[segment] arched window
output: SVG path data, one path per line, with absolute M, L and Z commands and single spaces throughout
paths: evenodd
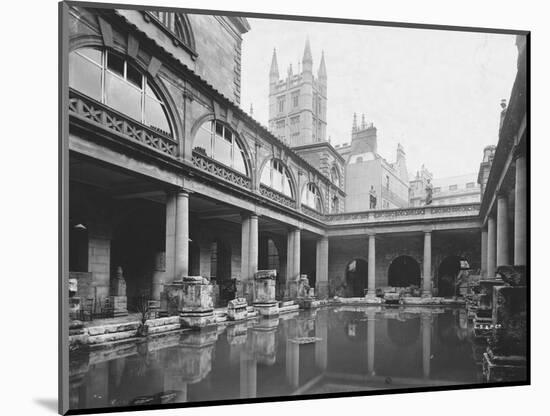
M 331 213 L 338 213 L 339 211 L 339 201 L 338 197 L 334 196 L 332 199 L 331 204 Z
M 279 160 L 273 159 L 263 168 L 261 176 L 261 183 L 287 196 L 292 198 L 293 195 L 290 176 L 286 167 Z
M 319 212 L 322 212 L 322 206 L 320 194 L 317 187 L 314 183 L 308 183 L 308 184 L 303 193 L 301 203 Z
M 142 123 L 166 134 L 172 136 L 172 130 L 165 103 L 155 91 L 147 77 L 135 66 L 119 55 L 114 53 L 93 48 L 81 48 L 71 53 L 69 57 L 69 86 L 85 94 Z
M 235 134 L 227 127 L 223 124 L 217 121 L 210 121 L 203 124 L 198 130 L 195 137 L 193 150 L 198 153 L 203 154 L 222 163 L 243 174 L 248 175 L 245 159 L 245 153 Z
M 191 48 L 193 48 L 193 44 L 191 32 L 189 25 L 186 20 L 182 15 L 173 12 L 157 11 L 150 11 L 149 13 L 161 24 L 167 29 L 171 32 L 171 34 L 177 38 L 186 45 Z
M 335 167 L 337 166 L 333 166 L 331 169 L 330 174 L 331 181 L 337 186 L 339 187 L 340 185 L 340 176 L 337 168 Z

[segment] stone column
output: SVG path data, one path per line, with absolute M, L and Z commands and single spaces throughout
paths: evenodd
M 255 214 L 250 214 L 250 236 L 249 241 L 250 245 L 249 256 L 249 279 L 253 279 L 254 276 L 258 269 L 258 216 Z
M 367 323 L 367 367 L 368 375 L 375 375 L 374 365 L 375 361 L 375 331 L 376 315 L 374 311 L 368 311 L 367 314 L 368 318 Z
M 165 260 L 165 283 L 169 283 L 175 280 L 175 242 L 176 220 L 176 193 L 167 193 L 166 212 L 166 238 L 165 253 L 166 251 Z
M 328 252 L 329 244 L 328 237 L 324 236 L 317 240 L 316 261 L 316 294 L 319 299 L 326 299 L 328 296 Z
M 431 321 L 432 319 L 430 314 L 422 314 L 422 348 L 423 370 L 423 374 L 424 378 L 430 378 L 431 358 L 431 338 L 432 334 Z
M 293 251 L 294 249 L 294 230 L 288 230 L 287 237 L 287 250 L 286 279 L 288 288 L 288 283 L 292 280 L 294 269 L 293 261 L 294 259 Z
M 432 286 L 431 263 L 431 231 L 425 231 L 424 234 L 424 243 L 423 266 L 423 285 L 422 296 L 427 297 L 432 297 Z
M 508 199 L 506 194 L 500 193 L 497 198 L 497 230 L 496 249 L 497 247 L 496 256 L 496 263 L 497 267 L 503 265 L 509 265 L 508 250 L 509 250 L 508 237 Z
M 497 239 L 496 230 L 496 222 L 494 216 L 489 216 L 487 226 L 488 233 L 487 238 L 487 278 L 491 279 L 495 277 L 496 265 L 496 237 Z
M 250 280 L 249 271 L 250 238 L 250 221 L 248 215 L 243 214 L 241 217 L 242 221 L 241 230 L 241 263 L 240 286 L 238 292 L 238 297 L 244 297 L 246 289 L 246 283 Z
M 375 235 L 371 234 L 368 238 L 368 284 L 367 297 L 373 298 L 376 297 L 375 278 L 375 261 L 376 257 L 375 252 Z
M 526 265 L 527 259 L 526 247 L 527 243 L 527 174 L 526 159 L 525 155 L 520 153 L 516 158 L 515 185 L 515 200 L 514 223 L 514 265 Z
M 486 278 L 487 276 L 487 257 L 488 249 L 487 251 L 488 239 L 488 232 L 486 227 L 482 227 L 481 232 L 481 269 L 480 274 L 481 272 L 481 278 Z
M 300 276 L 301 266 L 301 230 L 298 228 L 294 230 L 294 249 L 293 256 L 294 254 L 293 264 L 294 270 L 293 277 L 298 280 Z
M 189 236 L 189 216 L 188 208 L 189 196 L 186 191 L 180 190 L 176 197 L 176 215 L 175 238 L 175 279 L 179 280 L 188 275 Z

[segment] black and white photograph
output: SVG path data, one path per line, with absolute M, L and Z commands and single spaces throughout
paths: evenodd
M 383 22 L 349 19 L 169 8 L 145 4 L 133 6 L 69 1 L 59 3 L 60 113 L 60 383 L 59 412 L 72 414 L 275 401 L 530 385 L 530 133 L 529 100 L 530 31 L 502 27 L 498 29 Z

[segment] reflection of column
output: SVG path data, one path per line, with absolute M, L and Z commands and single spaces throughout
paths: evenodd
M 367 313 L 368 317 L 367 326 L 367 367 L 368 375 L 375 375 L 374 365 L 375 359 L 375 325 L 376 321 L 375 314 L 376 313 L 368 311 Z
M 325 371 L 327 369 L 328 359 L 328 331 L 327 318 L 326 313 L 328 311 L 324 310 L 318 312 L 316 317 L 315 326 L 315 336 L 321 339 L 315 343 L 315 359 L 316 365 L 321 371 Z
M 526 158 L 524 154 L 519 154 L 516 159 L 515 201 L 514 222 L 514 265 L 526 265 L 527 259 L 526 250 L 527 238 L 526 240 L 527 204 L 527 179 Z
M 188 275 L 189 234 L 189 227 L 188 208 L 189 196 L 187 192 L 180 190 L 177 195 L 176 208 L 175 246 L 175 278 L 178 280 Z
M 432 331 L 431 324 L 431 314 L 426 314 L 422 316 L 422 347 L 423 369 L 423 374 L 424 378 L 430 378 L 431 342 Z
M 376 297 L 375 280 L 375 235 L 371 234 L 368 238 L 368 288 L 367 295 L 370 297 Z
M 317 296 L 321 299 L 326 299 L 328 296 L 328 250 L 329 246 L 328 237 L 324 236 L 317 240 L 316 261 L 316 292 Z
M 287 380 L 291 386 L 291 387 L 296 388 L 299 386 L 299 344 L 290 340 L 287 340 L 286 355 L 286 372 Z
M 488 249 L 487 251 L 488 237 L 488 232 L 486 226 L 481 229 L 481 277 L 483 278 L 487 277 L 487 257 Z
M 432 296 L 431 290 L 432 290 L 431 262 L 431 232 L 427 230 L 424 234 L 424 245 L 423 268 L 423 296 Z
M 493 216 L 488 217 L 487 227 L 488 231 L 487 236 L 487 278 L 494 278 L 496 269 L 496 222 Z
M 497 267 L 503 265 L 509 265 L 508 252 L 508 199 L 506 194 L 499 194 L 497 198 L 497 233 L 496 248 L 497 246 L 496 263 Z
M 257 393 L 257 371 L 256 360 L 251 356 L 248 353 L 245 349 L 241 352 L 240 371 L 240 398 L 255 398 Z

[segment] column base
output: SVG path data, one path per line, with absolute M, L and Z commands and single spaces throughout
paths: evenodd
M 431 298 L 433 296 L 431 291 L 429 290 L 423 290 L 421 296 L 423 298 Z
M 379 304 L 383 303 L 383 299 L 377 297 L 374 291 L 370 291 L 365 295 L 365 299 L 368 304 Z

